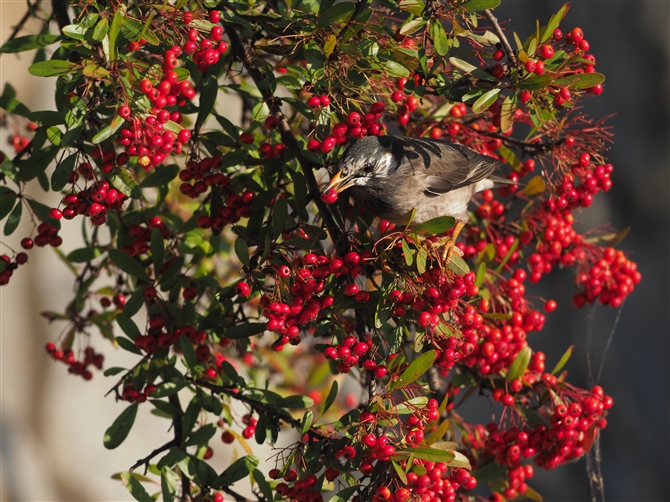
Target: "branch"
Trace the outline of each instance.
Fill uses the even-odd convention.
[[[514,52],[497,19],[493,13],[490,9],[485,9],[484,13],[491,23],[503,46],[507,54],[508,58],[514,67],[518,67],[519,65],[518,61]]]
[[[234,392],[232,388],[215,385],[203,380],[197,379],[195,384],[201,387],[206,388],[218,394],[223,394],[248,405],[253,409],[257,411],[267,413],[279,420],[281,420],[295,428],[300,429],[302,426],[302,421],[294,418],[284,410],[250,397]],[[317,431],[311,429],[307,432],[310,436],[320,439],[327,437]]]
[[[132,471],[138,467],[144,464],[145,466],[145,474],[146,474],[149,463],[151,459],[152,459],[157,455],[165,451],[174,446],[177,446],[176,440],[174,439],[154,450],[147,456],[137,461],[134,465],[130,467],[129,471]]]
[[[176,447],[181,447],[183,440],[183,412],[179,398],[177,394],[173,394],[168,397],[168,401],[175,407],[177,411],[172,421],[174,430],[174,441]],[[190,479],[183,473],[181,474],[182,488],[182,495],[181,497],[182,501],[190,500]]]
[[[69,16],[67,12],[67,0],[52,0],[52,9],[60,30],[62,32],[63,28],[71,23]]]
[[[278,118],[282,142],[294,153],[306,178],[311,194],[314,199],[338,253],[342,254],[346,253],[348,244],[341,230],[335,222],[332,215],[326,205],[320,200],[320,191],[313,171],[321,167],[308,160],[302,153],[302,148],[294,134],[288,121],[281,110],[281,100],[272,94],[266,85],[266,79],[251,58],[234,26],[227,25],[226,30],[230,40],[233,53],[240,60],[261,93],[263,99],[270,109],[270,113]]]

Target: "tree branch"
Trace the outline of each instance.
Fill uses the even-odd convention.
[[[497,19],[489,8],[483,11],[486,16],[491,23],[503,46],[507,54],[509,60],[514,67],[518,67],[519,65],[518,61],[514,52]]]
[[[332,215],[326,205],[320,198],[320,191],[313,171],[322,166],[317,166],[303,155],[301,146],[297,140],[286,117],[281,110],[281,100],[272,94],[266,84],[266,80],[244,45],[234,26],[227,25],[226,30],[230,40],[233,53],[240,60],[261,93],[263,99],[270,109],[270,113],[279,119],[279,128],[282,141],[290,151],[294,153],[306,179],[311,193],[327,228],[334,245],[340,254],[346,253],[348,245],[344,235],[335,222]]]
[[[173,446],[177,446],[175,438],[167,443],[158,448],[154,450],[147,456],[137,461],[134,465],[130,467],[129,471],[132,471],[138,467],[144,464],[145,466],[145,474],[146,474],[149,463],[151,459],[152,459],[157,455],[167,450]]]
[[[183,442],[183,412],[178,394],[173,394],[168,397],[168,401],[174,406],[177,411],[173,418],[174,438],[175,446],[180,448]],[[181,500],[184,501],[190,500],[190,479],[183,473],[181,474],[182,490]]]
[[[71,23],[67,10],[68,5],[66,0],[52,0],[52,6],[53,14],[58,24],[59,28],[62,32],[63,28]]]

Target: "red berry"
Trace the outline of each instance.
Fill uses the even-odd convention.
[[[319,97],[317,96],[312,96],[307,100],[307,104],[308,108],[314,109],[320,107],[321,105],[321,101]]]
[[[338,196],[337,192],[336,191],[332,189],[328,189],[326,192],[322,193],[321,198],[322,201],[327,204],[332,204],[337,200]]]
[[[554,55],[554,48],[550,45],[543,45],[541,48],[540,53],[541,51],[541,56],[545,59],[549,59],[553,57]]]
[[[249,285],[245,282],[239,282],[235,287],[236,293],[240,296],[245,297],[249,295],[251,291],[251,289]]]
[[[276,129],[279,125],[279,119],[275,116],[271,115],[266,118],[265,123],[265,127],[270,130],[272,130]]]
[[[243,143],[248,144],[252,144],[254,141],[254,135],[248,132],[245,132],[240,135],[240,141]]]

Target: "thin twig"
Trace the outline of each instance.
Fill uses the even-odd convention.
[[[165,451],[174,446],[177,446],[175,438],[167,443],[158,448],[154,450],[147,456],[137,461],[134,465],[130,467],[129,471],[132,471],[141,465],[145,465],[145,474],[146,474],[148,467],[150,461],[157,455]]]
[[[177,394],[173,394],[168,397],[169,402],[176,410],[175,414],[172,419],[174,432],[174,441],[176,447],[181,448],[183,441],[183,412],[179,398]],[[189,478],[183,473],[181,473],[182,491],[181,500],[184,501],[190,500],[190,492],[191,490]]]
[[[497,19],[493,13],[490,9],[485,9],[484,13],[491,23],[503,46],[507,54],[509,60],[514,67],[519,67],[518,61],[514,52]]]

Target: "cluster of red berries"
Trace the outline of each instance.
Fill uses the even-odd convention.
[[[325,358],[329,360],[340,360],[336,367],[341,373],[348,373],[350,369],[358,365],[361,359],[365,357],[369,352],[372,341],[371,338],[366,341],[360,341],[352,336],[347,336],[339,344],[327,346],[323,352]],[[374,371],[375,377],[380,378],[386,374],[386,367],[378,364],[374,361],[370,359],[366,359],[362,362],[362,366],[365,370]]]
[[[58,234],[58,228],[49,224],[44,222],[38,225],[37,230],[38,234],[34,240],[29,237],[23,238],[20,243],[22,248],[26,250],[30,250],[36,245],[40,248],[50,244],[53,247],[58,247],[63,243],[62,239]],[[13,259],[6,254],[0,255],[1,266],[0,275],[0,286],[8,284],[11,277],[18,266],[27,263],[28,259],[27,253],[19,251]]]
[[[151,236],[152,231],[155,227],[160,231],[163,238],[168,238],[170,235],[169,229],[164,224],[160,217],[154,217],[149,219],[145,226],[137,224],[131,225],[128,229],[128,236],[131,240],[131,243],[120,248],[123,251],[132,256],[138,256],[148,252],[150,248]],[[116,298],[114,302],[118,306]],[[145,296],[148,294],[145,289]],[[122,308],[122,304],[119,308]]]
[[[323,502],[323,497],[316,485],[318,480],[317,476],[310,473],[299,479],[297,471],[293,469],[289,469],[282,477],[281,472],[277,469],[271,469],[268,476],[272,479],[279,479],[280,475],[284,481],[277,483],[274,489],[280,496],[299,502]]]
[[[192,56],[193,61],[196,65],[199,72],[204,73],[209,67],[218,63],[220,59],[228,50],[228,44],[222,40],[224,33],[224,29],[218,24],[220,20],[220,12],[216,10],[209,11],[209,22],[215,25],[209,30],[209,38],[203,38],[198,42],[201,36],[197,29],[190,29],[187,34],[188,39],[183,46],[184,53]]]
[[[579,308],[586,304],[592,304],[597,300],[603,305],[607,305],[615,308],[620,306],[624,300],[641,280],[641,274],[637,269],[637,263],[627,259],[622,251],[617,251],[612,248],[605,248],[602,252],[602,257],[585,272],[578,273],[576,277],[576,284],[584,289],[572,297],[574,305]]]
[[[100,181],[93,184],[87,188],[77,193],[67,193],[63,198],[61,203],[65,205],[65,209],[52,208],[49,213],[50,217],[57,220],[63,218],[67,220],[72,220],[78,215],[83,215],[90,218],[92,224],[98,226],[103,225],[106,221],[106,215],[108,211],[119,210],[127,198],[127,196],[114,188],[110,188],[108,181]]]
[[[238,222],[242,218],[246,218],[250,216],[252,212],[251,205],[255,197],[255,193],[250,190],[244,190],[240,195],[228,189],[228,194],[224,199],[222,204],[211,210],[211,215],[203,215],[199,216],[197,221],[199,228],[204,229],[212,228],[217,231],[221,231],[227,224]],[[219,184],[220,187],[226,183]]]
[[[125,382],[123,388],[121,395],[122,399],[129,402],[135,402],[142,403],[146,401],[153,393],[156,390],[157,386],[153,384],[149,384],[145,385],[143,389],[139,390],[134,388],[131,382]]]
[[[477,479],[468,471],[464,469],[452,469],[450,474],[446,465],[442,462],[415,460],[413,469],[406,474],[407,485],[398,487],[393,490],[387,486],[381,486],[377,488],[372,498],[372,502],[408,502],[412,500],[419,500],[443,502],[454,502],[458,496],[457,489],[470,490],[477,486]],[[407,463],[403,461],[401,465]]]
[[[87,347],[84,351],[84,358],[78,362],[74,353],[71,349],[62,350],[57,348],[53,342],[48,342],[45,347],[46,350],[54,360],[61,361],[70,367],[68,370],[72,374],[81,376],[86,380],[91,380],[93,376],[92,372],[87,368],[92,365],[98,369],[102,369],[105,355],[96,353],[92,347]]]
[[[18,266],[26,263],[28,259],[26,252],[19,252],[14,258],[14,262],[7,254],[0,255],[0,287],[8,284],[14,272],[18,267]],[[26,238],[21,242],[30,241],[30,245],[32,248],[32,239]]]
[[[386,107],[385,103],[381,101],[377,101],[370,106],[369,112],[362,115],[358,111],[353,111],[348,114],[346,119],[333,125],[331,129],[331,133],[325,137],[322,142],[316,139],[310,139],[307,144],[307,150],[314,152],[320,152],[326,155],[333,150],[336,146],[345,144],[352,138],[359,138],[369,136],[376,136],[384,133],[384,127],[380,120]]]
[[[30,143],[30,139],[22,135],[17,133],[18,134],[13,134],[8,138],[8,142],[14,149],[16,153],[20,152],[26,148]]]

